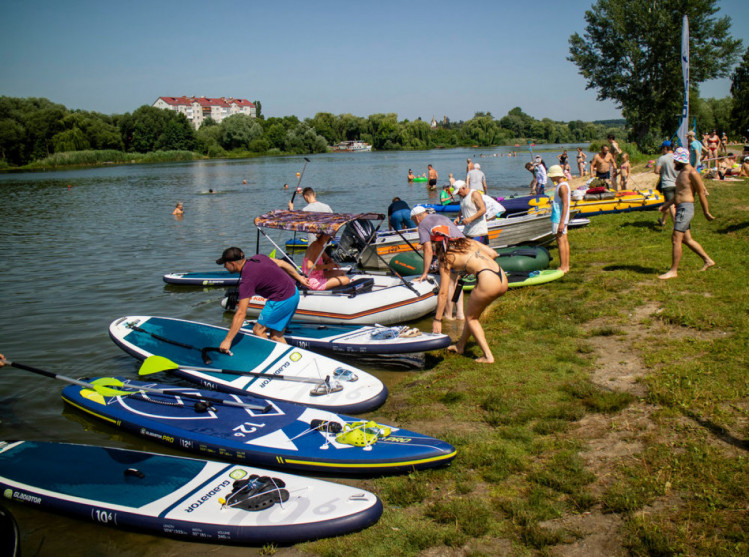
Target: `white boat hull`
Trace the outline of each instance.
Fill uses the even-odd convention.
[[[375,281],[371,291],[357,293],[353,295],[331,291],[305,291],[300,294],[300,302],[293,319],[298,322],[317,323],[344,323],[362,325],[390,325],[404,323],[418,319],[436,310],[439,282],[434,276],[422,282],[413,282],[414,277],[405,277],[413,289],[408,288],[398,277],[371,275],[352,275],[352,281],[363,278],[371,278]],[[250,318],[258,317],[265,304],[265,298],[254,296],[250,298],[247,314]],[[223,298],[222,305],[225,309],[232,310],[233,306],[228,298]]]

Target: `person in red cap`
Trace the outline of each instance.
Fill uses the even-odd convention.
[[[670,279],[678,276],[678,269],[682,253],[682,244],[684,244],[704,260],[704,266],[699,270],[704,271],[715,264],[699,243],[692,238],[690,231],[690,224],[694,214],[694,207],[695,195],[698,196],[706,219],[711,222],[715,218],[710,214],[705,187],[699,174],[689,163],[689,150],[679,146],[674,154],[674,165],[678,173],[675,184],[675,197],[662,205],[659,210],[664,213],[669,210],[670,206],[675,204],[676,208],[674,220],[674,228],[672,236],[672,265],[669,271],[659,276],[659,279]]]
[[[465,237],[454,237],[447,225],[432,227],[430,239],[439,262],[440,275],[441,281],[437,307],[433,324],[433,332],[441,333],[443,327],[441,322],[450,293],[449,281],[451,271],[476,275],[476,285],[472,291],[465,309],[465,324],[460,338],[455,344],[448,347],[448,351],[463,354],[468,339],[472,335],[483,352],[482,356],[474,360],[479,363],[494,363],[494,358],[479,320],[482,313],[488,305],[506,292],[508,287],[508,279],[496,260],[498,253],[490,247]],[[458,287],[462,292],[462,281],[458,281]]]

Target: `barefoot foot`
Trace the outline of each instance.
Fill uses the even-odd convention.
[[[672,278],[676,278],[678,275],[676,271],[668,271],[668,272],[659,276],[658,278],[663,280]]]
[[[458,354],[463,354],[463,348],[459,349],[457,345],[449,345],[446,351]]]
[[[709,268],[715,265],[715,263],[713,260],[709,259],[708,259],[700,270],[700,271],[704,271]]]
[[[494,363],[494,359],[492,357],[491,359],[483,356],[478,358],[477,359],[476,357],[475,362],[480,363]]]

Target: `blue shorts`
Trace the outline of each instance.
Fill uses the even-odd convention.
[[[267,300],[258,318],[257,322],[261,325],[273,331],[283,332],[292,318],[298,306],[300,299],[298,289],[295,288],[295,293],[287,299],[279,301],[273,301]]]

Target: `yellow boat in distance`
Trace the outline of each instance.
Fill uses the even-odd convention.
[[[570,212],[579,212],[579,216],[587,217],[596,215],[634,211],[655,210],[665,202],[661,193],[656,190],[650,189],[638,191],[627,190],[618,192],[606,192],[602,194],[586,194],[585,199],[571,201]],[[531,203],[529,214],[548,211],[551,207],[551,197],[541,197]]]

